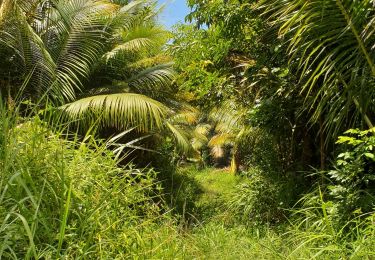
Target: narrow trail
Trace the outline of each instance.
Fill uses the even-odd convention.
[[[249,228],[238,222],[228,210],[228,206],[236,190],[236,186],[243,181],[242,177],[233,175],[224,169],[207,168],[200,171],[193,167],[185,167],[179,169],[174,177],[174,186],[173,203],[184,221],[188,222],[185,227],[185,232],[183,243],[186,248],[185,255],[186,259],[275,259],[274,251],[280,251],[278,247],[282,246],[282,240],[275,234],[270,232],[266,237],[260,235],[261,231],[256,228]],[[271,245],[271,249],[265,248],[264,244]]]
[[[171,189],[172,196],[171,201],[171,206],[176,208],[183,218],[188,220],[195,220],[195,222],[205,222],[210,221],[211,218],[215,218],[224,214],[237,185],[241,182],[242,178],[229,173],[229,171],[222,169],[208,168],[200,170],[194,167],[187,167],[179,168],[173,177]]]
[[[187,175],[193,179],[200,186],[201,192],[197,202],[200,203],[209,203],[213,201],[220,200],[226,200],[230,199],[231,195],[234,191],[237,184],[241,183],[241,177],[231,174],[225,169],[217,169],[211,168],[200,170],[193,170],[190,168],[181,168],[180,172]]]

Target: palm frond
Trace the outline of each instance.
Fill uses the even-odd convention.
[[[40,97],[44,95],[44,93],[52,93],[56,94],[60,92],[53,83],[55,78],[53,72],[56,67],[52,58],[48,52],[44,43],[40,37],[35,32],[27,20],[27,17],[15,0],[7,0],[0,4],[1,15],[0,26],[0,45],[13,51],[14,56],[9,58],[15,63],[24,71],[26,76],[32,74],[25,91],[31,95]]]
[[[82,79],[87,78],[90,74],[92,65],[99,59],[104,51],[104,47],[103,37],[107,32],[108,19],[119,7],[107,1],[99,1],[91,0],[87,1],[73,0],[67,1],[58,1],[51,15],[50,21],[46,26],[45,34],[48,40],[48,48],[56,63],[57,71],[56,71],[58,82],[62,89],[66,88],[66,92],[73,93],[81,88],[82,84]]]
[[[207,136],[209,132],[212,127],[211,125],[207,124],[198,124],[195,128],[194,132],[195,132],[200,135]]]
[[[107,52],[104,56],[107,62],[119,56],[124,53],[139,52],[153,52],[151,51],[158,48],[165,43],[168,37],[167,35],[167,31],[160,27],[152,25],[144,24],[143,24],[120,30],[115,37],[118,38],[118,42],[111,51]]]
[[[351,120],[349,116],[355,112],[362,116],[362,120],[368,124],[368,112],[373,110],[371,104],[375,97],[374,84],[375,68],[374,64],[375,54],[373,50],[375,43],[374,29],[375,25],[375,11],[372,0],[355,1],[349,0],[316,0],[302,1],[280,0],[275,1],[263,0],[260,8],[268,16],[275,26],[279,26],[279,35],[287,40],[289,44],[290,65],[298,71],[302,85],[301,93],[306,96],[305,109],[313,112],[312,121],[316,122],[322,115],[325,119],[326,130],[334,134],[340,131],[342,126],[348,127],[353,126],[357,120]]]
[[[208,144],[210,147],[223,146],[228,144],[232,144],[234,140],[235,136],[233,134],[227,133],[219,133],[211,138]]]
[[[191,144],[194,150],[198,151],[208,144],[208,137],[209,131],[211,128],[211,126],[207,124],[198,124],[192,133]]]
[[[214,158],[220,158],[224,156],[224,148],[223,150],[222,146],[213,146],[211,150],[211,154],[212,154]]]
[[[218,132],[223,132],[223,133],[236,131],[236,129],[241,128],[243,124],[243,117],[245,112],[247,111],[238,107],[230,101],[227,101],[219,107],[212,109],[212,110],[209,114],[209,119],[215,123],[216,124],[215,129]]]
[[[163,64],[148,68],[139,73],[128,80],[129,86],[134,90],[141,93],[146,93],[152,97],[157,97],[163,93],[170,92],[170,87],[174,79],[176,74],[172,67],[171,63]]]
[[[162,129],[163,125],[168,109],[161,103],[143,95],[130,93],[102,95],[85,98],[63,106],[62,108],[67,114],[70,119],[75,120],[83,120],[83,125],[89,125],[98,120],[100,125],[104,126],[115,127],[119,129],[125,129],[131,127],[137,127],[137,131],[147,132],[156,129]]]
[[[178,125],[174,125],[168,122],[167,121],[166,125],[172,134],[177,144],[177,146],[182,152],[187,153],[191,150],[191,146],[188,137],[188,135],[183,128],[179,127]]]
[[[199,111],[195,108],[190,106],[185,105],[177,111],[172,117],[170,117],[169,121],[175,123],[173,124],[192,125],[198,122],[198,118],[200,115]]]

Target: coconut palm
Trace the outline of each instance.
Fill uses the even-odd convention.
[[[7,58],[15,61],[24,70],[26,75],[30,75],[30,82],[23,92],[36,101],[47,93],[49,97],[60,102],[75,99],[76,93],[82,86],[82,80],[89,76],[91,67],[98,60],[105,46],[101,40],[109,30],[108,21],[115,13],[119,11],[119,7],[107,1],[80,1],[76,0],[66,1],[44,1],[40,0],[24,1],[5,0],[1,4],[1,40],[4,45],[15,52]]]
[[[108,0],[41,0],[25,1],[5,0],[0,3],[0,25],[2,46],[13,52],[6,58],[17,62],[20,68],[25,71],[23,79],[29,79],[23,90],[23,96],[39,102],[44,96],[61,106],[60,109],[71,119],[79,120],[84,119],[82,125],[88,125],[98,121],[102,127],[114,126],[120,129],[136,126],[140,132],[169,129],[182,145],[184,140],[174,124],[165,120],[172,114],[177,114],[177,110],[162,103],[167,99],[165,94],[174,77],[169,59],[160,55],[162,46],[168,38],[168,33],[155,23],[154,6],[146,1],[133,1],[129,4],[116,4]],[[151,98],[158,98],[158,102]]]
[[[64,112],[68,115],[69,120],[75,120],[80,119],[81,123],[87,129],[96,122],[99,126],[115,128],[120,130],[135,126],[136,130],[141,133],[160,132],[168,132],[173,135],[179,145],[185,151],[189,150],[187,139],[173,119],[175,115],[180,113],[178,106],[172,102],[173,96],[170,89],[174,76],[174,72],[169,58],[161,54],[163,46],[169,38],[169,33],[155,23],[154,18],[157,13],[148,11],[136,13],[127,25],[116,28],[111,37],[111,41],[108,51],[102,55],[102,59],[95,70],[93,76],[80,94],[76,101],[67,104],[62,107]]]
[[[359,1],[347,0],[262,0],[260,6],[263,14],[269,17],[271,22],[279,31],[279,36],[285,38],[289,46],[288,50],[290,58],[290,66],[299,73],[303,87],[301,91],[306,97],[305,109],[309,110],[313,113],[312,120],[316,121],[324,119],[325,127],[329,133],[334,134],[342,130],[342,126],[351,127],[356,125],[359,120],[369,127],[373,127],[372,119],[374,111],[373,105],[375,96],[374,85],[375,67],[374,63],[375,57],[374,47],[375,43],[375,10],[373,0],[363,0]]]

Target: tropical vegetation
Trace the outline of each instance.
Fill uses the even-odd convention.
[[[210,0],[186,0],[190,10],[184,21],[167,30],[160,22],[161,5],[151,0],[0,0],[0,258],[9,259],[356,259],[373,259],[375,255],[375,89],[375,6],[373,0]]]

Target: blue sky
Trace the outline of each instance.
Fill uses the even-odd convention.
[[[186,4],[186,0],[158,0],[160,4],[165,4],[165,7],[163,12],[160,16],[160,21],[168,28],[170,28],[175,24],[180,21],[180,22],[184,22],[184,20],[185,16],[189,13],[189,9]]]

